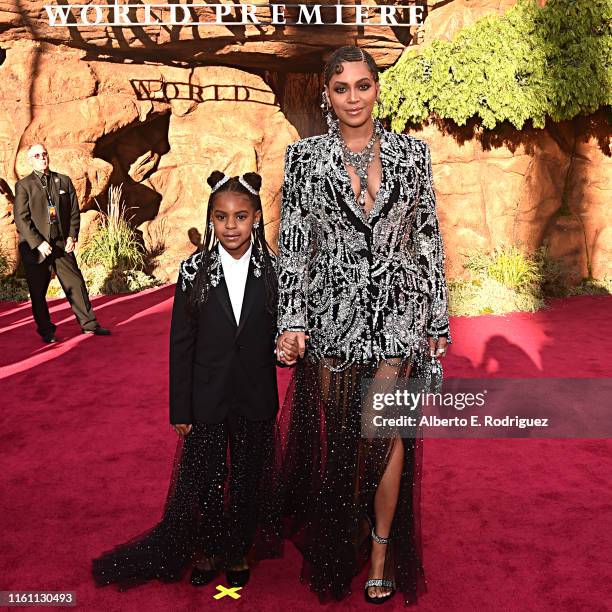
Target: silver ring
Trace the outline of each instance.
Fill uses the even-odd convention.
[[[279,357],[282,359],[286,357],[286,355],[284,351],[284,350],[281,349],[279,352]]]
[[[446,348],[439,348],[438,350],[437,348],[437,353],[446,353]]]

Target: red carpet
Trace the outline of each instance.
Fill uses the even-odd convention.
[[[53,346],[42,346],[35,332],[28,304],[0,304],[0,377],[2,388],[2,554],[0,560],[0,590],[76,590],[77,608],[88,610],[192,610],[210,607],[257,611],[318,609],[318,599],[298,581],[299,555],[287,544],[284,559],[262,562],[239,600],[213,599],[214,585],[198,591],[185,582],[171,585],[149,584],[121,594],[111,587],[96,589],[89,576],[90,558],[152,526],[160,518],[177,440],[167,418],[167,370],[169,321],[173,287],[169,286],[130,296],[99,297],[93,302],[100,321],[114,330],[112,338],[82,336],[65,300],[54,300],[52,310],[61,342]],[[612,601],[610,564],[612,511],[610,480],[612,469],[610,440],[425,440],[423,487],[424,560],[429,592],[419,601],[419,610],[609,610]],[[503,317],[454,318],[454,344],[446,360],[446,373],[451,376],[568,377],[609,377],[612,372],[611,296],[557,299],[547,311]],[[353,583],[354,594],[344,603],[326,605],[327,609],[364,610],[361,578]],[[403,609],[399,597],[385,609]]]

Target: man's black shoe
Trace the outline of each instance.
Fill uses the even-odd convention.
[[[57,339],[53,333],[50,334],[47,334],[42,337],[43,342],[48,344],[57,343]]]
[[[91,334],[95,335],[106,336],[111,335],[111,331],[108,329],[99,326],[91,330],[82,330],[84,334]]]

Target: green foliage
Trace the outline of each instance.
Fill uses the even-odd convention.
[[[90,268],[101,264],[108,272],[119,269],[128,270],[142,268],[144,261],[143,250],[134,231],[125,217],[125,209],[121,197],[122,187],[110,187],[108,201],[108,212],[94,232],[88,239],[79,253],[81,262]]]
[[[127,270],[123,269],[107,270],[103,265],[98,265],[91,267],[81,265],[81,269],[90,295],[107,294],[133,293],[158,285],[158,281],[141,270]],[[57,278],[54,278],[51,282],[47,294],[48,297],[64,297],[64,293]]]
[[[479,117],[485,128],[492,129],[499,123],[508,121],[520,130],[529,119],[536,128],[544,127],[547,116],[556,122],[570,119],[580,114],[591,114],[601,107],[612,103],[612,0],[594,0],[575,2],[564,0],[551,0],[542,8],[534,0],[520,0],[503,16],[487,16],[460,31],[453,41],[433,41],[418,54],[414,51],[405,53],[396,64],[383,73],[381,79],[381,101],[394,131],[403,131],[408,123],[419,124],[432,114],[463,125],[472,117]]]
[[[10,271],[11,265],[11,261],[8,255],[0,243],[0,277],[6,276]]]
[[[533,312],[545,306],[545,297],[562,297],[574,295],[599,295],[612,293],[612,279],[585,279],[579,286],[572,286],[567,283],[569,270],[561,260],[550,257],[545,247],[540,248],[532,255],[526,255],[516,245],[494,249],[491,253],[478,250],[465,254],[464,268],[470,271],[470,280],[449,280],[449,310],[452,315],[503,314],[518,311]]]
[[[145,253],[134,231],[125,218],[125,209],[121,199],[121,187],[111,187],[109,191],[109,205],[108,212],[96,229],[77,253],[80,267],[90,294],[108,294],[136,292],[159,284],[157,280],[143,271],[145,257],[153,254]],[[18,301],[27,300],[29,296],[26,280],[11,272],[14,268],[14,262],[9,256],[4,245],[0,241],[0,301]],[[46,297],[63,297],[64,293],[57,278],[52,279]],[[156,248],[163,251],[163,244],[158,243]]]
[[[467,254],[464,266],[470,272],[470,281],[450,281],[449,286],[449,308],[452,314],[459,315],[499,314],[517,311],[534,312],[544,305],[542,289],[543,279],[542,268],[540,256],[528,257],[518,247],[514,246],[497,248],[490,253],[479,250]]]
[[[580,285],[573,287],[567,287],[564,295],[572,296],[577,295],[608,295],[612,294],[612,278],[604,278],[602,279],[584,279]]]
[[[16,273],[4,276],[0,276],[0,301],[24,301],[29,299],[29,295],[26,280],[17,276]]]
[[[12,272],[14,268],[14,260],[9,254],[5,243],[0,240],[0,301],[20,301],[27,300],[29,296],[27,286],[25,279],[19,278]]]
[[[494,314],[498,315],[516,311],[535,312],[544,306],[544,299],[537,293],[520,292],[509,288],[489,277],[484,278],[472,281],[450,281],[448,285],[449,291],[449,310],[452,315],[459,316],[475,316],[485,314]]]
[[[491,255],[478,250],[470,255],[464,265],[465,268],[473,272],[478,276],[490,278],[510,289],[522,292],[530,292],[541,283],[541,268],[536,260],[525,256],[517,246],[496,248]]]
[[[87,240],[78,254],[83,274],[91,294],[103,293],[108,294],[134,292],[157,285],[157,280],[142,271],[145,264],[145,252],[135,232],[125,217],[125,206],[121,199],[122,186],[109,188],[108,211],[94,232]],[[58,282],[51,284],[50,295],[63,295]]]

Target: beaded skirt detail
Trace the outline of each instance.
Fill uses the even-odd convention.
[[[302,578],[322,600],[342,598],[350,592],[352,578],[360,572],[369,557],[371,544],[370,532],[374,521],[374,497],[395,444],[403,444],[403,462],[399,495],[386,554],[384,575],[376,578],[394,581],[407,603],[415,603],[418,595],[426,591],[421,553],[419,512],[422,442],[419,438],[363,438],[361,432],[362,406],[361,388],[364,378],[391,381],[406,376],[410,362],[402,359],[394,364],[355,364],[339,371],[328,368],[335,360],[327,358],[324,363],[314,357],[298,362],[280,416],[284,453],[282,484],[282,507],[287,533],[303,554]],[[423,374],[414,366],[412,376]]]
[[[231,566],[247,555],[253,559],[276,555],[278,543],[276,512],[272,495],[275,445],[277,431],[275,420],[249,421],[241,416],[230,416],[225,422],[215,424],[195,423],[189,435],[179,440],[170,487],[161,521],[151,529],[114,548],[93,561],[92,572],[95,582],[101,586],[115,583],[122,590],[153,579],[167,582],[180,581],[195,555],[216,559],[220,566]]]

